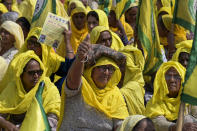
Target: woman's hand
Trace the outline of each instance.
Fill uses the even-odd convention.
[[[19,131],[19,127],[18,129],[15,125],[8,121],[4,119],[0,118],[0,124],[1,122],[0,126],[1,127],[5,129],[5,131]],[[1,129],[2,128],[0,128],[0,129]]]
[[[64,41],[66,44],[70,43],[70,41],[72,33],[70,26],[70,23],[68,21],[68,31],[66,28],[63,33],[64,37]]]

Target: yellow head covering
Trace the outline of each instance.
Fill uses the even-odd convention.
[[[15,48],[17,48],[19,50],[24,43],[24,37],[23,32],[21,28],[17,23],[10,21],[5,21],[1,26],[0,28],[4,28],[6,30],[11,34],[14,35],[15,39],[15,43],[14,44]]]
[[[0,12],[5,13],[9,12],[8,11],[5,5],[1,3],[0,4]]]
[[[165,7],[171,7],[171,0],[161,0],[161,2],[164,8]]]
[[[47,74],[46,72],[46,76],[48,76],[48,77],[53,73],[54,73],[59,69],[60,63],[64,61],[64,58],[61,57],[55,53],[53,49],[49,46],[48,46],[45,44],[41,44],[42,52],[42,61],[45,67]],[[25,43],[19,51],[17,55],[21,53],[26,52],[28,50],[27,47],[27,40],[31,37],[33,36],[37,38],[38,40],[42,29],[43,28],[36,27],[34,28],[32,28],[29,33],[26,39]]]
[[[171,121],[176,120],[178,117],[179,108],[181,100],[180,101],[180,96],[182,89],[182,85],[181,88],[180,88],[178,96],[175,98],[170,98],[166,95],[169,93],[167,85],[165,78],[165,74],[168,70],[169,68],[174,67],[178,72],[182,79],[181,82],[181,86],[184,81],[185,72],[185,68],[180,64],[178,62],[172,61],[168,61],[170,62],[164,63],[162,64],[157,73],[154,82],[154,93],[152,98],[148,103],[146,107],[146,116],[153,118],[159,116],[163,116],[167,119]]]
[[[117,85],[119,82],[121,77],[121,73],[118,66],[116,65],[114,61],[113,61],[108,58],[104,57],[105,58],[100,58],[95,65],[87,69],[85,69],[84,73],[84,77],[82,77],[83,82],[82,83],[82,91],[83,97],[86,103],[91,106],[102,112],[104,112],[108,117],[112,118],[123,119],[127,117],[128,116],[128,112],[123,97],[120,92],[117,86]],[[97,87],[92,79],[92,71],[96,66],[107,65],[109,64],[115,67],[115,70],[111,78],[104,89],[101,89],[97,88]]]
[[[134,127],[135,127],[138,122],[147,117],[143,116],[144,115],[133,115],[128,117],[123,121],[123,122],[121,126],[119,131],[132,131]]]
[[[169,15],[172,15],[171,8],[169,7],[161,7],[157,14],[157,17],[161,12],[165,12]]]
[[[136,1],[132,2],[127,10],[132,7],[135,7],[139,5],[139,0],[134,0]]]
[[[108,18],[106,14],[103,10],[98,9],[94,9],[96,10],[92,10],[94,11],[98,14],[99,20],[99,26],[104,26],[109,29],[109,25]]]
[[[181,52],[185,52],[190,54],[190,53],[192,46],[193,40],[185,40],[187,41],[183,41],[177,44],[176,43],[176,47],[177,49],[172,58],[173,61],[177,61],[178,63],[179,59],[179,56]]]
[[[92,44],[96,44],[96,43],[98,40],[101,32],[105,31],[109,31],[112,36],[112,41],[111,48],[117,51],[121,48],[124,47],[124,46],[121,40],[118,35],[110,31],[107,27],[102,26],[98,26],[94,28],[90,34],[90,40]]]
[[[175,44],[179,43],[179,42],[187,40],[186,35],[186,30],[182,27],[176,24],[174,26],[174,32],[173,32],[175,36]],[[171,31],[172,26],[172,22],[173,16],[171,15],[163,15],[162,18],[164,24],[166,28],[170,31]]]
[[[54,84],[50,82],[49,78],[45,77],[46,72],[44,68],[44,66],[38,57],[33,51],[29,51],[21,54],[13,60],[8,69],[13,74],[10,74],[10,79],[5,83],[7,83],[5,89],[1,92],[0,99],[0,113],[17,114],[25,113],[29,108],[33,100],[38,89],[39,83],[43,80],[45,84],[44,89],[42,94],[43,100],[43,104],[42,104],[46,113],[53,113],[59,116],[60,104],[60,97],[57,89],[54,85]],[[33,89],[32,89],[27,93],[24,88],[21,79],[21,75],[23,72],[26,65],[31,59],[35,59],[39,63],[42,70],[44,71],[38,82]]]
[[[8,65],[6,61],[3,57],[0,56],[0,66],[1,64],[0,69],[0,73],[1,71],[0,77],[0,81],[1,81],[7,69]]]

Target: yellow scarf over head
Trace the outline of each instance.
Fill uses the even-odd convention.
[[[174,44],[178,44],[179,42],[187,40],[186,35],[186,30],[182,27],[176,24],[174,25],[174,29],[172,33],[174,34],[174,40],[175,38]],[[169,31],[171,31],[172,27],[172,22],[173,16],[171,15],[163,15],[162,18],[164,25],[167,29]]]
[[[111,48],[117,51],[121,48],[124,47],[124,46],[121,40],[118,35],[111,31],[106,27],[102,26],[97,26],[91,31],[90,36],[91,45],[92,44],[96,44],[96,43],[98,40],[100,36],[100,33],[104,31],[106,31],[110,32],[110,33],[112,37],[112,43],[110,48]]]
[[[146,106],[146,116],[152,118],[159,116],[164,116],[167,120],[172,121],[177,119],[180,105],[181,102],[180,97],[182,90],[182,85],[181,88],[180,88],[178,96],[175,98],[170,98],[167,96],[169,92],[168,89],[167,84],[165,79],[165,75],[169,68],[174,67],[178,72],[182,79],[181,82],[181,86],[184,81],[185,71],[186,71],[184,67],[179,63],[174,61],[170,61],[162,64],[157,72],[154,82],[154,92],[153,96]]]
[[[185,52],[190,54],[190,53],[192,46],[193,40],[185,40],[187,41],[183,41],[177,44],[176,45],[177,50],[176,51],[173,55],[172,59],[173,61],[177,61],[178,63],[179,59],[179,56],[181,52]]]
[[[92,10],[96,12],[99,18],[99,26],[104,26],[109,29],[109,25],[108,18],[106,14],[103,10],[98,9],[94,9],[96,10]]]
[[[8,65],[6,61],[3,57],[0,56],[0,66],[1,64],[0,69],[0,73],[1,71],[0,77],[0,81],[1,81],[7,69]]]
[[[82,77],[82,94],[85,102],[89,105],[93,107],[107,115],[108,117],[112,118],[123,119],[127,117],[128,115],[128,113],[126,105],[118,87],[117,86],[121,78],[121,73],[118,66],[115,63],[115,62],[108,58],[104,57],[102,58],[100,58],[95,65],[87,69],[85,69],[84,73],[84,77]],[[115,67],[115,70],[109,81],[104,89],[99,89],[95,84],[92,78],[92,71],[96,66],[107,65],[109,64]]]
[[[46,76],[48,77],[53,73],[54,73],[58,70],[61,63],[65,61],[64,58],[63,58],[54,52],[53,48],[45,44],[41,44],[42,52],[42,61],[45,67],[46,71]],[[37,38],[38,40],[42,29],[43,28],[36,27],[34,28],[32,28],[29,33],[26,39],[25,43],[19,51],[17,55],[21,53],[26,52],[28,50],[27,47],[27,40],[31,37],[33,36]]]
[[[19,50],[22,46],[24,43],[24,37],[22,29],[18,24],[12,21],[5,21],[1,26],[0,28],[4,28],[6,30],[11,34],[13,35],[15,39],[15,43],[14,44],[15,48]]]
[[[50,82],[49,78],[45,77],[46,70],[45,72],[44,66],[38,57],[33,51],[27,51],[29,52],[22,53],[15,58],[9,66],[9,68],[8,68],[12,73],[9,80],[7,82],[6,80],[7,84],[5,88],[1,93],[0,98],[0,113],[7,114],[19,114],[26,113],[26,115],[21,127],[23,130],[27,127],[31,128],[33,125],[33,129],[37,131],[40,127],[41,121],[36,121],[41,119],[42,117],[40,111],[41,113],[40,108],[36,108],[38,104],[35,96],[39,86],[39,84],[42,80],[45,83],[42,95],[42,105],[46,114],[50,113],[54,113],[55,114],[59,117],[60,107],[60,98],[59,93],[57,89],[54,84]],[[35,59],[40,64],[40,68],[43,70],[43,74],[41,75],[39,80],[35,87],[33,88],[28,92],[26,92],[23,86],[21,78],[21,75],[24,71],[24,69],[26,65],[31,59]],[[33,109],[38,109],[36,110],[31,110]]]

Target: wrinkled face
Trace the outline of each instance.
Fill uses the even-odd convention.
[[[115,70],[115,68],[111,65],[101,65],[103,66],[98,66],[93,69],[92,72],[92,78],[96,86],[100,89],[106,88],[105,87],[113,74]]]
[[[88,25],[88,29],[90,33],[91,32],[93,28],[99,25],[99,21],[93,16],[90,15],[87,20]]]
[[[24,89],[28,92],[36,85],[39,80],[41,75],[42,75],[43,71],[41,70],[40,65],[36,60],[33,59],[29,61],[24,69],[23,74],[22,72],[21,78],[23,85]]]
[[[83,13],[77,13],[73,15],[72,18],[73,22],[75,26],[78,30],[82,30],[85,26],[86,20],[86,15]]]
[[[3,28],[0,28],[0,32],[1,40],[0,38],[1,47],[3,48],[7,46],[10,46],[8,47],[13,46],[14,41],[15,43],[15,39],[14,35],[10,34],[8,31]]]
[[[178,72],[174,67],[170,67],[172,68],[169,68],[165,75],[166,82],[168,87],[169,92],[168,97],[172,98],[176,98],[178,95],[181,85],[181,77]]]
[[[138,7],[134,7],[130,8],[128,11],[127,10],[125,14],[126,22],[128,22],[132,27],[136,25],[136,20],[138,9]]]
[[[181,64],[186,68],[187,68],[188,63],[190,55],[188,54],[190,53],[182,52],[181,52],[178,59]]]
[[[113,27],[117,27],[117,23],[116,16],[115,12],[112,10],[111,10],[108,16],[109,26]]]
[[[99,38],[96,43],[99,44],[103,45],[107,47],[111,47],[112,41],[112,37],[109,31],[103,31],[102,33],[101,31]]]
[[[33,36],[31,36],[27,41],[27,49],[29,50],[33,50],[37,56],[38,55],[41,59],[42,54],[42,50],[41,45],[38,41],[37,43],[37,38]]]
[[[4,0],[3,4],[7,7],[8,11],[11,11],[12,9],[12,5],[13,1],[11,0]]]

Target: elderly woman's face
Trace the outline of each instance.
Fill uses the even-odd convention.
[[[31,37],[27,40],[27,49],[29,50],[33,50],[37,56],[38,55],[40,58],[42,55],[42,50],[41,45],[38,41],[37,43],[37,38],[33,36]]]
[[[78,30],[82,30],[85,26],[86,22],[86,15],[85,14],[81,12],[82,13],[77,13],[72,16],[72,19],[75,26]]]
[[[176,98],[178,95],[181,85],[181,77],[178,72],[174,67],[172,67],[168,69],[165,75],[166,82],[168,87],[169,92],[168,97],[172,98]]]
[[[104,89],[111,77],[115,70],[115,68],[111,65],[101,65],[103,66],[98,66],[93,69],[92,74],[92,78],[96,86],[100,89]]]
[[[103,45],[107,47],[111,47],[112,41],[112,37],[109,31],[103,31],[102,33],[101,31],[99,38],[96,43],[99,44]]]
[[[189,55],[190,57],[189,53],[183,52],[181,52],[179,56],[178,60],[186,69],[188,64],[189,59]]]
[[[14,35],[10,34],[6,29],[2,28],[0,30],[0,35],[1,37],[0,42],[2,47],[10,45],[13,45],[14,41],[15,43],[15,39]]]
[[[36,60],[33,59],[29,61],[23,71],[22,76],[21,74],[21,78],[23,85],[24,89],[28,92],[37,84],[39,80],[41,75],[42,75],[43,71],[41,70],[40,65]]]

